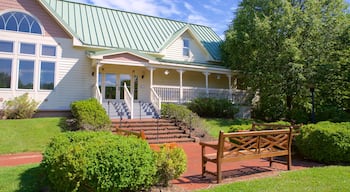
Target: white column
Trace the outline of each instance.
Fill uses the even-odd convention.
[[[228,74],[227,77],[228,77],[229,85],[229,95],[228,99],[232,99],[230,100],[234,99],[232,97],[233,90],[232,92],[232,81],[231,83],[232,79],[232,75],[230,74]]]
[[[179,72],[180,76],[180,86],[179,84],[180,90],[180,100],[179,100],[181,104],[183,101],[183,74],[185,71],[181,69],[176,71]]]
[[[95,97],[99,97],[95,99],[98,99],[101,104],[102,102],[102,95],[100,91],[99,89],[98,91],[98,86],[99,74],[99,70],[102,65],[99,60],[98,62],[97,60],[96,67],[96,73],[95,78],[96,76],[95,85],[95,90],[96,88],[95,93]],[[100,94],[97,94],[98,93]]]
[[[208,76],[211,74],[208,72],[203,72],[204,76],[205,74],[206,88],[206,93],[208,98],[209,94],[209,90],[208,87],[209,89],[208,84]]]
[[[146,68],[150,71],[150,88],[154,87],[153,86],[153,71],[156,69],[152,67],[148,67],[150,68]]]

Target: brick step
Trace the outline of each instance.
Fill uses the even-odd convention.
[[[160,124],[152,123],[136,123],[138,124],[134,123],[129,123],[127,124],[113,124],[117,127],[121,126],[121,128],[139,127],[155,127],[159,126],[160,127],[164,127],[175,126],[175,124],[173,123],[158,123]]]
[[[122,129],[132,131],[140,131],[142,130],[146,132],[148,131],[165,130],[180,130],[179,127],[173,126],[162,127],[158,127],[158,129],[155,125],[155,127],[129,127],[125,128],[127,127],[122,127]]]
[[[165,134],[181,134],[185,133],[185,131],[180,129],[174,129],[172,130],[144,130],[144,133],[147,135]]]
[[[157,121],[160,122],[170,122],[174,123],[175,122],[174,120],[162,119],[157,120],[157,119],[150,118],[148,119],[124,119],[120,121],[121,120],[119,119],[111,119],[112,124],[113,123],[117,123],[119,124],[120,122],[123,123],[151,123],[149,122],[156,123]]]
[[[159,134],[158,136],[156,135],[147,135],[147,133],[144,135],[146,135],[146,139],[148,140],[157,139],[157,138],[159,139],[163,139],[168,138],[170,139],[175,138],[173,139],[178,138],[189,138],[189,135],[187,134]]]
[[[148,143],[151,144],[166,143],[175,143],[190,142],[195,142],[195,139],[193,138],[173,138],[171,139],[161,139],[155,140],[157,139],[148,140]]]

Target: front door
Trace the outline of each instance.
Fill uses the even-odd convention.
[[[138,77],[137,75],[125,74],[105,73],[99,75],[99,87],[105,101],[106,100],[123,100],[124,98],[124,82],[132,95],[134,95],[134,99],[137,100],[138,96]],[[134,76],[134,78],[133,79],[130,77]]]

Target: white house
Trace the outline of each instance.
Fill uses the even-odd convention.
[[[183,103],[200,96],[218,97],[236,100],[234,95],[243,91],[235,89],[235,81],[233,71],[224,67],[220,61],[220,52],[219,47],[222,41],[216,33],[209,27],[161,18],[62,0],[0,0],[0,110],[4,101],[28,93],[34,99],[40,102],[39,111],[41,115],[69,111],[71,102],[93,97],[98,99],[102,104],[110,103],[117,107],[119,103],[125,103],[130,113],[135,110],[136,103],[151,103],[158,112],[161,102],[170,102]]]

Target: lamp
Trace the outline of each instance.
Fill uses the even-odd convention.
[[[144,79],[145,73],[143,70],[142,73],[141,78]]]
[[[170,72],[167,70],[165,70],[164,73],[165,75],[169,75]]]

